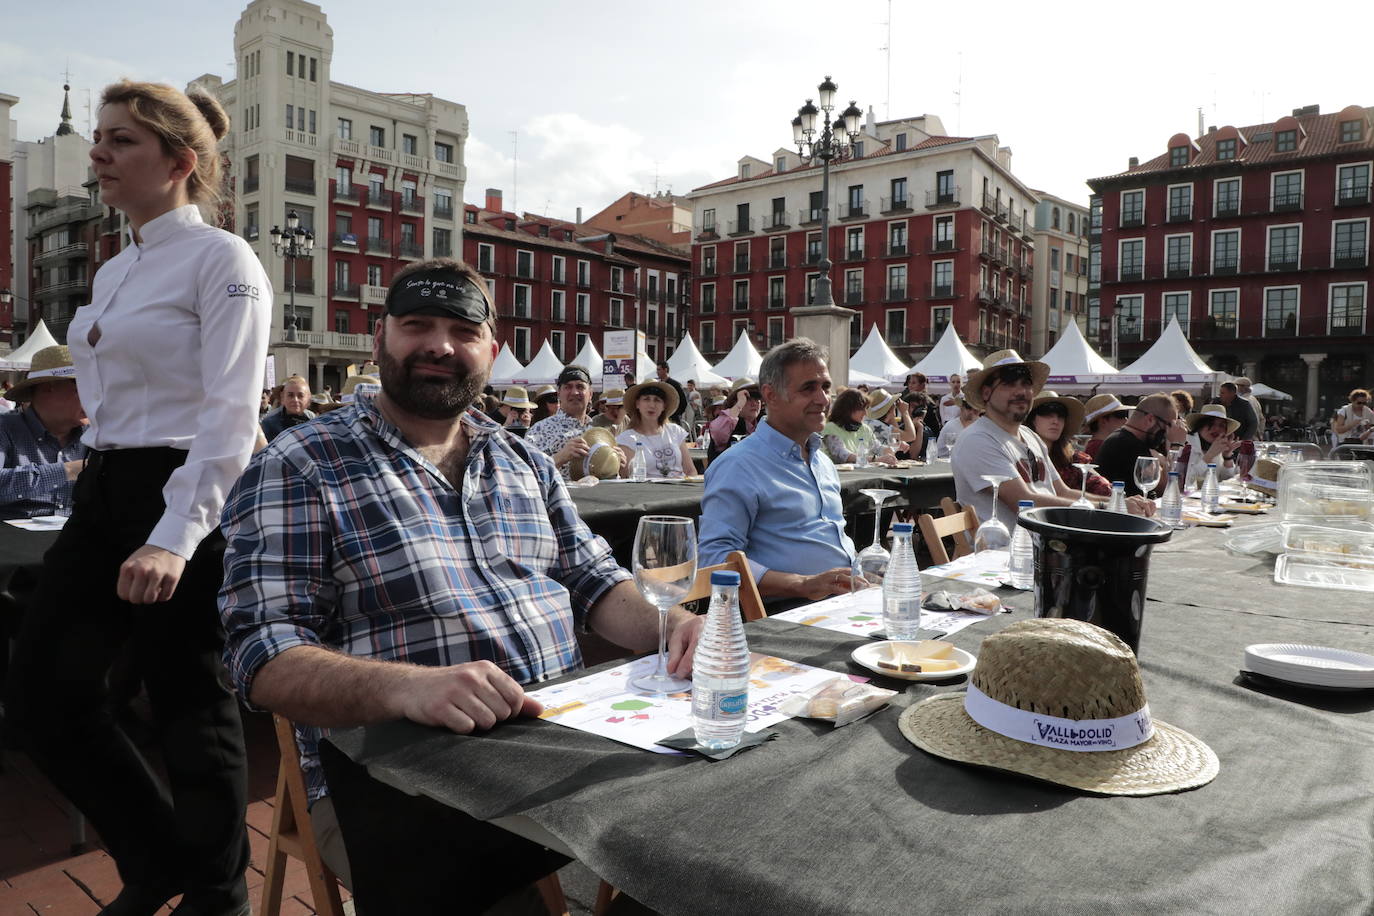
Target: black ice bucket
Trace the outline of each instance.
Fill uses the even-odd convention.
[[[1038,617],[1060,617],[1087,621],[1115,633],[1138,654],[1150,554],[1153,545],[1169,540],[1173,530],[1159,521],[1100,509],[1066,508],[1029,508],[1021,513],[1018,522],[1032,533],[1035,560],[1035,610]]]

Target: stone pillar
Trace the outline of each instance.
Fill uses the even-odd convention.
[[[287,378],[293,375],[298,375],[308,380],[309,348],[308,344],[281,341],[271,345],[270,352],[275,356],[276,374],[278,384],[282,383]]]
[[[830,356],[828,369],[834,386],[848,385],[850,326],[855,310],[832,305],[814,305],[794,308],[791,312],[794,320],[794,336],[808,338],[828,348]]]
[[[321,361],[315,363],[315,380],[312,386],[312,392],[317,393],[323,392],[325,385],[324,375],[325,363]]]
[[[1319,367],[1327,354],[1321,353],[1310,354],[1305,352],[1299,356],[1307,364],[1308,370],[1305,412],[1305,419],[1310,421],[1317,416],[1318,406]]]

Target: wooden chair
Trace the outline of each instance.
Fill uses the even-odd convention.
[[[308,810],[308,799],[292,722],[275,714],[273,718],[281,758],[274,802],[274,813],[265,867],[260,916],[279,916],[288,856],[301,860],[305,865],[315,910],[321,916],[343,916],[338,877],[324,864],[317,846]]]
[[[683,603],[687,603],[710,597],[711,592],[710,573],[725,570],[737,572],[740,576],[739,603],[742,615],[745,621],[757,620],[767,616],[746,556],[742,551],[734,551],[728,554],[724,562],[716,565],[699,568],[693,585]]]
[[[962,528],[950,535],[956,548],[955,553],[956,558],[974,552],[973,536],[971,532],[975,531],[978,523],[975,511],[975,523],[973,529],[966,529]],[[941,499],[940,505],[943,515],[947,517],[962,514],[964,510],[960,503],[947,496]]]
[[[973,507],[965,507],[961,512],[937,519],[929,514],[922,514],[919,518],[919,527],[934,564],[941,565],[949,562],[951,558],[944,545],[943,538],[948,536],[954,538],[955,548],[954,557],[958,558],[972,553],[973,549],[968,540],[969,532],[976,531],[979,521]]]

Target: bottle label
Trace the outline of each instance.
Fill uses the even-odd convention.
[[[729,715],[743,715],[747,708],[747,692],[745,693],[720,695],[718,699],[718,707],[721,713]]]

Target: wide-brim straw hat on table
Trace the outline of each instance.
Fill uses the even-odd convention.
[[[574,478],[579,479],[584,476],[594,476],[600,479],[618,478],[621,466],[621,455],[612,432],[605,427],[590,427],[580,435],[590,448],[585,460],[578,460],[579,467],[574,466],[574,471],[579,471],[583,473],[574,473]]]
[[[527,390],[520,386],[511,386],[505,390],[501,403],[502,405],[520,409],[526,409],[533,410],[537,405],[529,399]]]
[[[1085,406],[1084,422],[1090,422],[1106,414],[1130,409],[1120,401],[1115,394],[1098,394],[1088,399]]]
[[[986,405],[982,398],[981,391],[985,381],[991,374],[1002,368],[1019,364],[1027,366],[1031,370],[1033,390],[1037,393],[1043,388],[1050,374],[1050,367],[1045,362],[1023,359],[1015,349],[1004,349],[991,354],[984,360],[983,368],[970,372],[964,388],[964,395],[974,407],[980,410],[986,410]]]
[[[1059,618],[1038,618],[1018,622],[984,639],[967,693],[942,693],[909,707],[898,720],[902,733],[920,749],[953,761],[1001,770],[1104,795],[1150,795],[1196,788],[1214,779],[1220,769],[1217,756],[1204,742],[1181,729],[1151,717],[1135,655],[1116,635],[1086,622]]]
[[[1259,458],[1251,469],[1246,485],[1251,488],[1265,493],[1271,496],[1277,496],[1280,476],[1283,465],[1279,462],[1271,458]]]
[[[644,392],[658,394],[665,403],[663,418],[665,422],[676,412],[679,402],[679,398],[673,386],[665,382],[655,380],[640,383],[625,391],[623,398],[623,404],[627,411],[635,409],[637,400]]]
[[[1224,406],[1220,404],[1208,404],[1202,406],[1198,411],[1187,415],[1185,421],[1189,433],[1197,433],[1199,427],[1204,421],[1212,419],[1220,419],[1227,422],[1227,434],[1234,434],[1240,426],[1240,421],[1228,417]]]
[[[872,419],[880,419],[885,416],[898,399],[896,395],[879,388],[870,392],[867,397],[867,418]]]
[[[76,382],[76,373],[68,347],[64,345],[57,345],[38,350],[32,358],[30,369],[26,377],[9,389],[6,397],[13,402],[21,402],[29,400],[37,386],[47,381],[62,380]]]
[[[1069,435],[1076,435],[1082,427],[1086,408],[1082,402],[1075,398],[1067,396],[1059,396],[1053,391],[1043,391],[1033,399],[1030,413],[1034,414],[1036,410],[1046,404],[1053,403],[1059,404],[1067,411],[1067,417],[1065,423],[1065,429]]]

